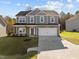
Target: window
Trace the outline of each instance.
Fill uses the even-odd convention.
[[[23,34],[26,33],[26,28],[19,28],[19,33]]]
[[[26,18],[24,16],[22,19],[22,23],[25,23],[26,22]]]
[[[19,17],[19,22],[21,23],[25,23],[25,19],[26,21],[25,17]]]
[[[41,16],[40,18],[40,22],[43,23],[44,23],[44,16]]]
[[[34,17],[32,15],[30,18],[30,23],[34,23]]]
[[[23,24],[25,22],[25,18],[23,16],[22,20]]]
[[[54,23],[55,21],[54,22],[54,17],[51,17],[50,19],[50,23]]]
[[[20,23],[22,23],[22,20],[20,18]]]

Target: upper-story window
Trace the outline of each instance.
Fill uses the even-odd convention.
[[[44,23],[44,16],[40,16],[40,22],[43,23]]]
[[[19,22],[21,23],[25,23],[26,21],[25,22],[26,18],[24,17],[19,17]]]
[[[30,18],[30,23],[34,23],[34,17],[32,15]]]
[[[55,18],[54,17],[50,17],[50,23],[55,23]]]
[[[22,23],[22,20],[20,20],[20,23]]]

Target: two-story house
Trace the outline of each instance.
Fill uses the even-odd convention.
[[[23,36],[34,37],[39,35],[40,36],[58,36],[59,34],[60,29],[59,20],[59,16],[57,12],[50,10],[41,10],[37,8],[36,9],[27,11],[20,11],[16,16],[17,20],[16,18],[16,22],[13,26],[15,31],[14,30],[14,35],[19,36]]]

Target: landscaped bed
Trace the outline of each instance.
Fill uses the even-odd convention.
[[[24,37],[1,37],[0,40],[0,54],[3,58],[4,56],[7,57],[3,59],[26,59],[28,58],[27,55],[27,49],[31,47],[37,47],[38,45],[38,39],[36,38],[30,38],[30,40],[25,40],[28,38]],[[30,58],[32,57],[28,57]],[[1,59],[1,56],[0,58]],[[10,58],[7,58],[8,57]],[[14,57],[15,58],[13,58],[13,57]]]
[[[74,44],[79,44],[79,32],[69,32],[63,31],[63,33],[62,31],[60,35],[62,39],[65,39]]]

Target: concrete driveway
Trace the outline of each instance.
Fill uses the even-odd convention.
[[[38,44],[39,50],[38,48],[39,52],[44,51],[55,50],[59,49],[63,49],[64,47],[62,43],[60,38],[56,36],[39,36],[39,38]]]
[[[60,49],[54,50],[42,51],[38,54],[38,59],[79,59],[79,45],[75,45],[65,40],[62,41],[62,42],[65,47],[68,47],[65,49]]]

